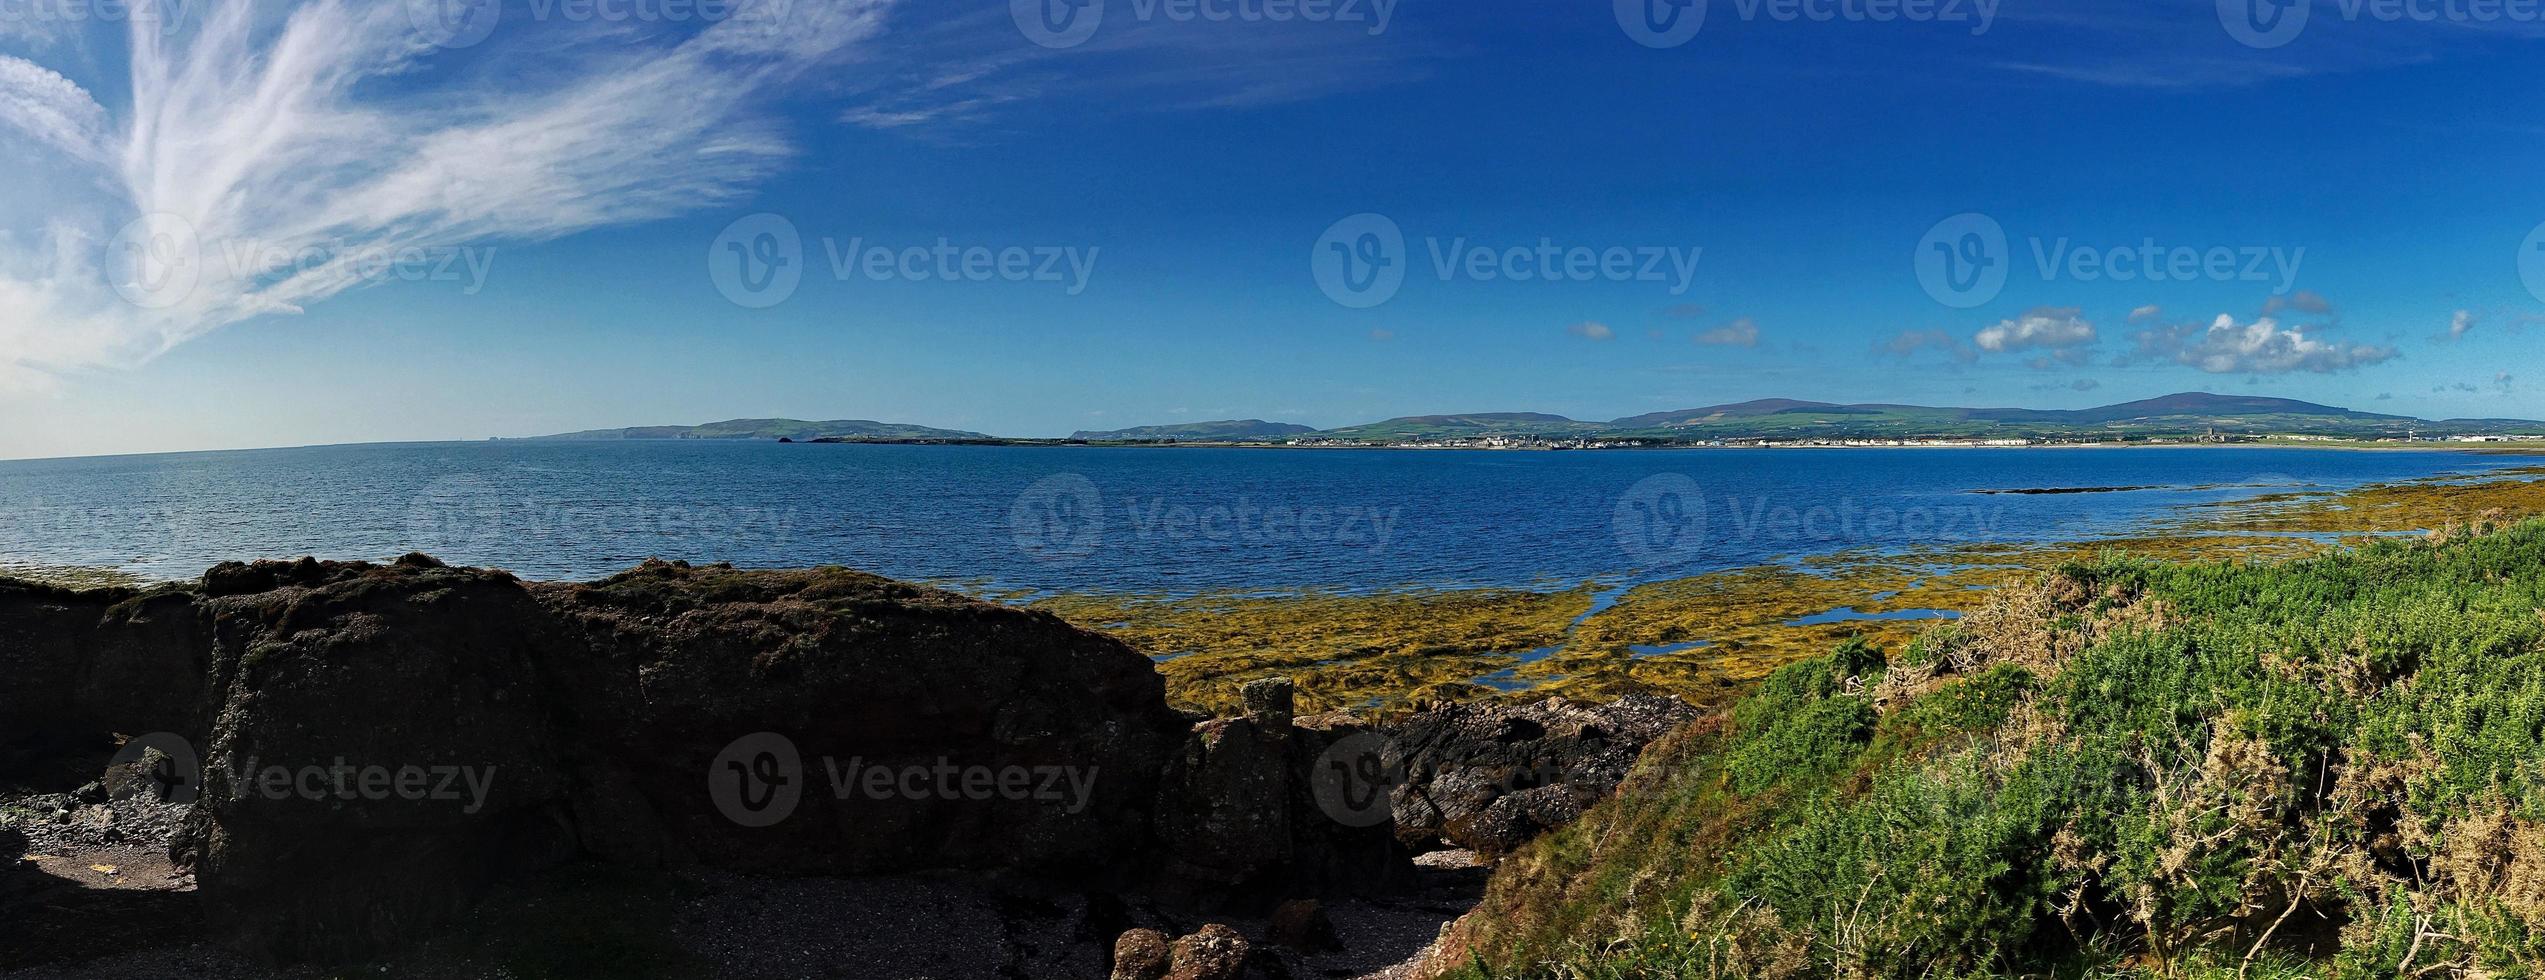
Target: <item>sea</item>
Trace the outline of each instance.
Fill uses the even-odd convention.
[[[2520,457],[2428,450],[2367,451],[2259,447],[1966,449],[1916,448],[1525,451],[923,446],[704,441],[498,442],[372,445],[0,462],[0,564],[114,570],[152,580],[189,580],[222,560],[302,557],[384,560],[412,551],[543,579],[601,578],[652,557],[764,567],[836,565],[998,594],[1268,592],[1627,583],[1846,552],[2068,540],[2120,534],[2240,499],[2431,477],[2464,478],[2533,462]]]

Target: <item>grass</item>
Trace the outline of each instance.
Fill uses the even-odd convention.
[[[1861,642],[1777,670],[1724,717],[1659,745],[1618,798],[1510,858],[1460,937],[1480,976],[1581,977],[1881,976],[2535,976],[2545,971],[2545,521],[2503,529],[2370,544],[2290,561],[2163,562],[2113,553],[2001,592],[1970,618],[1886,651]]]

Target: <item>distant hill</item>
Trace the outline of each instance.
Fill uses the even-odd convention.
[[[1080,431],[1073,434],[1072,439],[1092,441],[1165,441],[1188,442],[1272,440],[1316,432],[1313,427],[1289,423],[1279,423],[1248,419],[1137,427],[1106,431]]]
[[[1088,441],[1181,442],[1278,442],[1299,439],[1382,445],[1504,437],[1549,440],[1596,439],[1695,442],[1726,440],[2009,438],[2060,440],[2179,438],[2210,435],[2302,435],[2366,439],[2418,436],[2545,434],[2545,422],[2517,419],[2457,419],[2433,421],[2353,410],[2290,399],[2191,392],[2087,409],[1960,408],[1886,404],[1849,404],[1776,398],[1644,414],[1600,423],[1541,413],[1476,413],[1410,416],[1328,430],[1253,419],[1136,427],[1109,431],[1080,431],[1071,438]],[[983,433],[857,420],[814,422],[784,419],[742,419],[696,426],[662,426],[585,431],[541,439],[753,439],[915,441],[999,441]]]
[[[1562,416],[1538,413],[1479,413],[1471,414],[1413,416],[1318,432],[1318,438],[1352,441],[1416,441],[1440,439],[1468,439],[1494,437],[1567,437],[1597,435],[1611,428],[1607,424],[1577,421]]]
[[[2431,422],[2406,417],[2363,412],[2289,399],[2197,393],[2181,394],[2080,410],[1933,407],[1879,404],[1850,405],[1777,399],[1648,414],[1609,422],[1616,431],[1707,438],[1978,436],[2050,438],[2108,436],[2177,436],[2209,433],[2319,435],[2374,437],[2422,434],[2476,434],[2539,430],[2545,424],[2522,420],[2458,420]]]
[[[775,440],[783,438],[802,441],[825,438],[851,440],[987,440],[995,438],[982,433],[861,420],[808,421],[788,419],[739,419],[693,426],[654,426],[593,430],[538,437],[549,440],[666,440],[689,439],[733,440]]]

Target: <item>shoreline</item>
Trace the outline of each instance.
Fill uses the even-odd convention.
[[[235,454],[402,447],[452,447],[534,443],[582,445],[657,444],[944,447],[949,448],[1156,449],[1224,449],[1363,452],[1370,451],[1443,452],[1609,452],[1904,449],[2009,451],[2103,449],[2303,449],[2370,452],[2424,452],[2515,455],[2545,455],[2545,441],[2480,443],[2430,442],[2393,443],[2375,440],[2303,441],[2265,437],[2249,442],[2047,442],[2010,446],[1949,444],[1855,445],[1814,443],[1617,445],[1588,448],[1553,446],[1438,446],[1409,444],[1323,445],[1235,442],[1096,442],[1065,440],[813,440],[785,443],[767,439],[608,439],[574,440],[493,437],[481,439],[336,443],[181,450],[152,450],[124,453],[0,458],[0,466]]]

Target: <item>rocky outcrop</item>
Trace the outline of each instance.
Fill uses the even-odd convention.
[[[220,565],[195,589],[77,593],[0,583],[0,677],[0,734],[13,744],[53,733],[171,732],[199,752],[201,795],[174,850],[194,867],[214,933],[278,960],[349,960],[433,932],[473,904],[493,882],[583,856],[643,867],[706,866],[749,873],[856,874],[952,869],[1057,874],[1092,884],[1141,876],[1160,773],[1193,722],[1165,707],[1163,684],[1145,656],[1053,617],[837,569],[764,573],[656,562],[598,583],[545,585],[411,556],[390,565],[307,561]]]
[[[561,648],[559,630],[523,585],[505,573],[443,568],[424,559],[387,567],[307,563],[289,566],[225,566],[207,577],[202,609],[215,637],[209,686],[221,706],[204,751],[203,791],[177,852],[193,864],[212,924],[234,942],[284,960],[352,959],[430,932],[464,912],[499,878],[554,865],[577,854],[565,727],[556,713],[542,662]]]
[[[173,815],[200,792],[170,850],[193,870],[211,935],[274,960],[355,961],[442,929],[503,881],[571,861],[773,878],[965,871],[1142,892],[1179,907],[1253,919],[1285,899],[1383,891],[1412,872],[1410,853],[1445,838],[1488,852],[1503,851],[1612,791],[1645,743],[1692,713],[1667,699],[1435,708],[1393,733],[1344,715],[1295,718],[1289,681],[1261,681],[1244,688],[1245,716],[1207,721],[1172,712],[1151,661],[1117,641],[1041,614],[839,569],[764,572],[656,561],[597,583],[534,583],[412,555],[388,565],[306,561],[220,565],[194,587],[71,592],[0,581],[0,750],[89,738],[74,786],[94,778],[125,733],[123,777]],[[1242,938],[1205,931],[1155,951],[1133,943],[1131,966],[1181,976],[1225,976],[1250,957]],[[1332,942],[1334,927],[1312,902],[1286,905],[1272,945],[1307,952]]]
[[[1192,722],[1166,708],[1163,682],[1147,659],[1115,640],[1070,626],[1053,617],[840,569],[763,572],[655,562],[592,584],[539,586],[535,593],[576,647],[560,658],[559,707],[586,738],[578,772],[644,800],[683,856],[738,870],[843,874],[971,867],[1085,875],[1117,874],[1145,842],[1160,769]],[[753,759],[719,758],[739,740],[765,731],[794,754],[792,813],[763,827],[728,814],[737,791],[758,791],[757,774],[729,768]],[[598,849],[643,855],[643,841],[607,841]],[[727,781],[713,793],[699,790],[707,780]]]
[[[1200,723],[1167,765],[1155,813],[1159,849],[1168,859],[1168,886],[1195,886],[1257,904],[1267,903],[1285,891],[1376,890],[1385,888],[1410,855],[1397,848],[1383,825],[1342,819],[1316,794],[1317,767],[1331,763],[1336,745],[1358,738],[1375,752],[1380,737],[1356,722],[1325,718],[1315,728],[1295,724],[1293,683],[1285,678],[1252,682],[1242,689],[1247,715]]]
[[[178,590],[111,589],[76,591],[0,579],[0,772],[8,771],[35,755],[58,751],[66,733],[82,739],[108,732],[200,732],[206,720],[202,695],[207,647],[192,595]]]
[[[1444,842],[1489,856],[1507,852],[1539,834],[1577,819],[1584,808],[1614,793],[1646,745],[1695,718],[1696,710],[1672,698],[1632,696],[1607,705],[1586,704],[1559,697],[1523,704],[1496,702],[1444,705],[1416,715],[1397,730],[1387,749],[1387,768],[1402,781],[1393,791],[1393,821],[1397,837],[1411,848],[1432,849]]]

